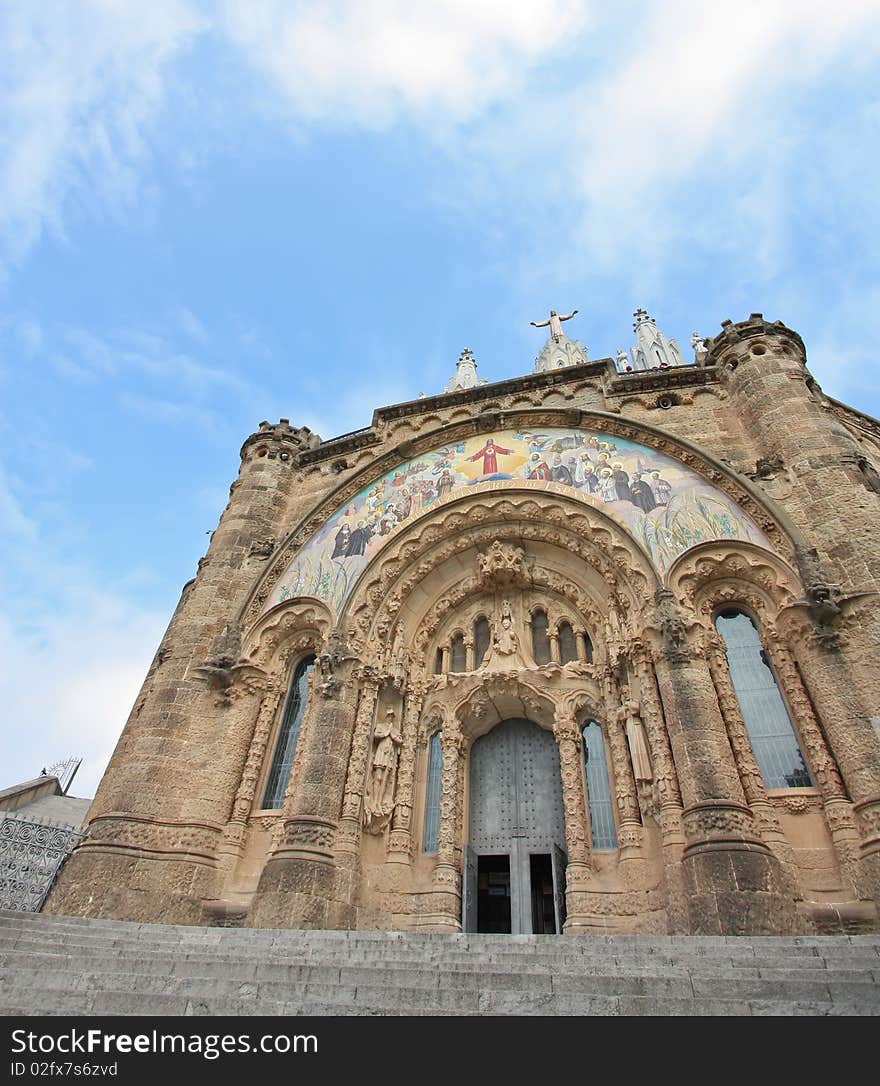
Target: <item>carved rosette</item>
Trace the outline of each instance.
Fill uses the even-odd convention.
[[[419,731],[419,720],[423,699],[420,689],[412,689],[408,695],[404,711],[403,741],[398,768],[397,801],[393,814],[387,852],[398,862],[409,862],[412,846],[412,819],[415,765]]]
[[[366,778],[370,744],[378,695],[378,683],[374,670],[365,668],[360,671],[361,688],[343,797],[343,803],[338,838],[338,848],[344,852],[355,852],[360,838],[361,814]]]
[[[582,747],[583,740],[573,715],[562,713],[555,718],[554,732],[559,752],[563,803],[565,818],[565,829],[569,868],[569,881],[577,881],[587,876],[591,860],[591,847],[587,832],[587,808],[584,777]]]

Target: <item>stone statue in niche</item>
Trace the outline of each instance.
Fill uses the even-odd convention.
[[[388,670],[393,683],[398,689],[402,689],[406,682],[410,667],[410,655],[406,648],[403,628],[399,626],[395,636],[389,660]]]
[[[395,805],[394,797],[399,753],[402,737],[397,727],[394,710],[388,707],[384,719],[378,722],[374,731],[372,764],[364,804],[364,825],[368,832],[380,834],[387,826]]]
[[[644,728],[640,715],[640,703],[630,697],[629,689],[625,687],[622,690],[622,704],[615,717],[625,728],[636,782],[653,781],[653,776]]]
[[[483,668],[494,671],[513,670],[528,666],[521,653],[510,601],[505,598],[501,605],[497,621],[494,625],[492,640],[483,660]]]

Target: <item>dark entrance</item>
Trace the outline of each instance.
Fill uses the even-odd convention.
[[[552,934],[561,932],[565,917],[565,892],[564,813],[557,747],[553,734],[524,719],[505,721],[475,742],[471,752],[469,842],[465,852],[463,879],[463,929],[467,931]]]
[[[489,933],[511,933],[511,879],[509,854],[501,856],[481,856],[478,860],[477,889],[477,931]]]

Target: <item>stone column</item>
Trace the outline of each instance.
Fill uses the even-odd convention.
[[[822,795],[832,839],[859,893],[880,902],[880,759],[877,754],[877,744],[847,667],[832,647],[824,648],[811,639],[798,642],[795,650],[803,662],[800,668],[786,641],[774,631],[767,638],[767,649],[784,691],[790,700],[815,778]]]
[[[359,674],[360,694],[343,797],[342,814],[336,841],[336,853],[358,855],[360,850],[364,793],[379,686],[378,678],[373,668],[362,668]]]
[[[343,803],[346,772],[355,724],[356,685],[351,681],[351,664],[345,659],[334,661],[332,673],[322,672],[317,686],[314,712],[308,732],[301,735],[291,794],[286,798],[284,832],[263,871],[248,920],[252,926],[269,926],[311,928],[352,926],[353,904],[335,899],[334,847]]]
[[[573,883],[583,882],[588,878],[591,866],[591,850],[583,762],[583,740],[573,714],[559,713],[554,724],[554,734],[558,745],[565,822],[566,844],[568,856],[568,870],[567,879]]]
[[[683,814],[686,843],[683,859],[692,932],[700,934],[769,934],[795,931],[795,907],[777,860],[759,837],[753,813],[747,804],[725,729],[708,665],[700,646],[691,642],[670,590],[658,590],[657,605],[661,641],[655,662],[660,691],[685,808]]]
[[[608,740],[608,748],[614,780],[616,803],[618,811],[618,835],[619,859],[624,864],[630,860],[642,858],[642,825],[636,785],[627,741],[622,725],[617,718],[620,701],[611,667],[606,666],[603,673],[603,689],[607,722],[604,732]]]
[[[571,713],[559,712],[554,723],[554,734],[558,745],[568,860],[566,872],[566,904],[567,918],[564,929],[566,933],[595,930],[595,919],[591,914],[589,884],[591,872],[591,851],[588,810],[585,787],[582,737],[574,717]]]
[[[446,721],[441,730],[442,767],[440,812],[438,836],[438,850],[433,882],[435,893],[431,895],[431,908],[439,927],[449,930],[461,930],[461,864],[464,756],[466,748],[465,740],[457,721]]]
[[[441,657],[442,661],[441,666],[441,673],[445,675],[449,673],[450,659],[450,647],[447,645],[441,647]]]
[[[269,678],[265,685],[265,690],[257,712],[247,755],[239,786],[236,792],[220,849],[221,864],[228,877],[233,871],[242,851],[249,816],[253,810],[256,788],[266,761],[266,751],[269,737],[276,719],[284,691],[281,683]]]
[[[548,631],[548,636],[550,648],[550,661],[554,663],[560,663],[560,655],[558,631],[555,628]]]
[[[668,930],[672,933],[684,933],[688,931],[687,894],[683,874],[682,857],[685,844],[681,794],[657,687],[657,681],[651,656],[643,640],[637,639],[631,645],[632,659],[638,681],[638,697],[650,749],[664,866],[663,873],[667,896]]]
[[[576,638],[580,660],[586,663],[590,663],[590,654],[588,650],[588,635],[587,631],[583,630],[577,632]]]
[[[470,672],[475,670],[474,647],[474,642],[472,638],[464,638],[465,658],[465,671]]]
[[[406,698],[403,719],[403,738],[398,769],[396,804],[393,814],[388,843],[387,858],[389,862],[410,865],[413,845],[412,840],[412,820],[415,770],[419,725],[423,696],[420,690],[410,689]]]
[[[657,682],[651,655],[643,641],[636,641],[633,646],[633,660],[638,682],[638,691],[642,714],[642,719],[648,738],[657,794],[658,816],[664,838],[673,838],[683,845],[682,808],[681,793],[657,688]]]

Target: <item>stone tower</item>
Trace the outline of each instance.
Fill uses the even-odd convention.
[[[490,384],[479,382],[470,351],[444,394],[378,409],[367,429],[326,442],[287,421],[262,425],[243,445],[240,473],[196,577],[185,587],[89,813],[89,835],[68,861],[47,904],[51,912],[183,923],[449,931],[771,933],[877,930],[880,893],[880,422],[826,396],[811,377],[798,333],[756,314],[699,343],[698,364],[690,366],[644,311],[637,311],[631,369],[588,355],[553,326],[535,373]]]

